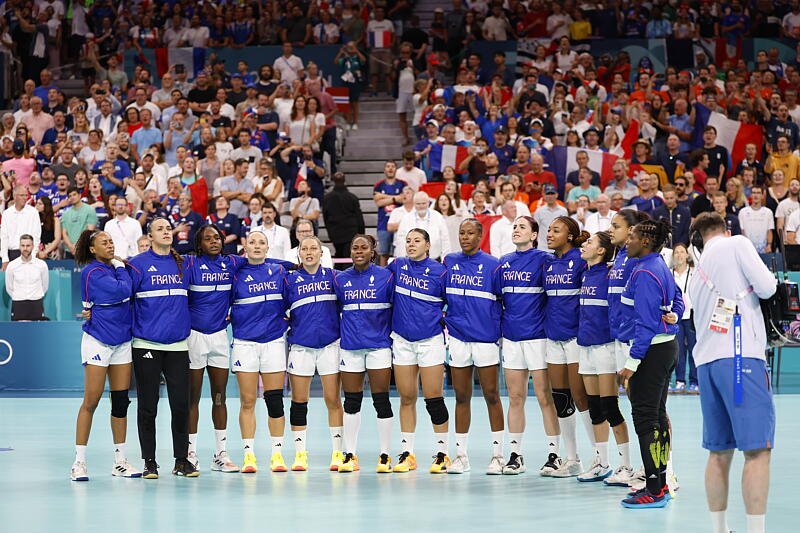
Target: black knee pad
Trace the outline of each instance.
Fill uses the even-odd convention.
[[[575,406],[570,389],[553,389],[552,394],[558,418],[567,418],[575,413]]]
[[[111,416],[117,418],[126,418],[127,414],[128,406],[131,402],[130,402],[127,389],[125,390],[110,391],[111,405]]]
[[[438,425],[443,424],[449,420],[449,416],[443,397],[438,397],[434,398],[425,398],[426,410],[427,410],[434,425]]]
[[[588,404],[591,421],[593,425],[599,425],[606,421],[605,413],[599,395],[587,395]]]
[[[308,402],[298,402],[292,401],[290,408],[290,424],[293,426],[307,426],[307,422]]]
[[[344,412],[348,414],[356,414],[360,412],[363,399],[363,390],[358,392],[344,392]]]
[[[275,389],[273,390],[268,390],[264,391],[263,395],[268,412],[268,416],[271,418],[280,418],[284,416],[283,391],[282,389]]]
[[[389,392],[382,392],[380,393],[373,393],[372,396],[373,405],[377,414],[377,418],[382,419],[391,418],[393,415],[392,407],[389,398]]]
[[[618,398],[614,395],[609,397],[602,397],[601,400],[606,418],[612,428],[618,426],[626,421],[619,408]]]

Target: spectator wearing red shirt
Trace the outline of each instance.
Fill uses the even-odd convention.
[[[557,178],[553,172],[544,169],[544,160],[542,156],[538,154],[534,154],[530,160],[530,172],[524,175],[525,191],[528,195],[531,202],[531,212],[535,211],[534,205],[542,196],[542,189],[545,184],[550,183],[557,187]]]

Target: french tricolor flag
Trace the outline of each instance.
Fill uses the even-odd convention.
[[[300,182],[307,180],[307,165],[303,162],[298,166],[298,170],[295,182],[294,187],[296,190]]]
[[[558,182],[559,195],[563,196],[565,189],[566,177],[570,172],[578,170],[578,165],[576,161],[576,156],[578,151],[586,151],[589,157],[589,168],[594,171],[599,173],[601,177],[601,191],[613,177],[612,169],[614,162],[618,159],[617,155],[596,150],[586,150],[576,147],[555,146],[545,154],[545,161],[548,165],[548,169],[555,174]]]
[[[758,158],[761,159],[761,149],[763,141],[763,133],[760,125],[747,124],[731,119],[720,113],[712,111],[701,103],[695,103],[695,118],[693,142],[693,148],[703,148],[703,129],[709,125],[714,126],[717,133],[716,144],[725,147],[730,155],[732,160],[731,171],[745,158],[745,146],[749,143],[754,143],[758,151]]]
[[[448,166],[453,167],[457,174],[459,171],[459,166],[469,155],[467,146],[435,144],[433,145],[429,154],[430,166],[432,170],[441,172]]]
[[[393,32],[389,31],[372,31],[368,33],[368,43],[371,48],[387,48],[392,46],[393,36]]]

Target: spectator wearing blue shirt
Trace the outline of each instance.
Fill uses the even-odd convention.
[[[40,83],[33,91],[33,96],[37,96],[40,97],[45,107],[49,106],[48,94],[50,89],[60,89],[55,85],[51,85],[52,75],[49,70],[45,68],[39,73]]]
[[[672,35],[672,27],[671,23],[663,14],[661,10],[658,6],[654,6],[652,12],[652,19],[646,24],[646,38],[664,38]]]
[[[161,131],[156,128],[152,125],[152,112],[148,109],[142,109],[140,112],[140,119],[143,125],[135,131],[131,139],[131,153],[140,164],[141,162],[141,157],[144,151],[154,144],[161,144],[162,140],[162,136]]]
[[[126,161],[118,158],[119,152],[119,146],[115,143],[109,143],[106,148],[106,159],[95,163],[94,169],[102,169],[103,164],[107,161],[112,163],[114,170],[113,176],[120,184],[115,181],[109,181],[101,171],[100,178],[101,184],[105,195],[115,194],[119,195],[124,194],[124,179],[131,178],[132,174],[130,167]]]
[[[748,31],[750,24],[750,20],[748,16],[742,13],[742,6],[739,4],[731,4],[731,11],[723,17],[721,27],[721,34],[726,38],[728,47],[735,47],[738,39],[744,35]],[[735,55],[730,53],[728,55]]]
[[[668,184],[663,187],[664,204],[652,210],[652,217],[654,220],[665,219],[670,223],[671,229],[671,233],[667,243],[669,248],[673,248],[677,244],[681,244],[688,245],[690,232],[691,218],[691,212],[687,206],[678,204],[677,199],[677,193],[675,187]]]
[[[240,232],[240,224],[239,220],[235,214],[229,212],[230,204],[228,200],[223,196],[219,196],[215,201],[215,212],[207,215],[206,222],[215,226],[220,229],[225,237],[223,247],[222,254],[227,255],[236,255]]]
[[[252,21],[247,19],[245,9],[241,6],[237,6],[235,10],[235,20],[229,24],[228,29],[231,39],[231,47],[239,49],[251,44],[255,37],[255,27]]]
[[[508,131],[503,125],[495,130],[494,135],[494,139],[495,141],[491,148],[491,151],[496,154],[499,162],[499,169],[500,173],[504,174],[514,158],[514,150],[508,143]]]
[[[786,104],[779,105],[777,110],[774,114],[770,112],[769,108],[759,94],[756,98],[756,103],[760,109],[764,118],[764,126],[766,131],[767,141],[774,147],[776,144],[778,135],[786,135],[790,141],[790,147],[797,147],[800,143],[800,129],[796,123],[792,121]]]
[[[392,248],[394,233],[388,230],[387,226],[390,214],[395,209],[403,206],[403,190],[408,184],[404,181],[396,178],[397,164],[393,161],[387,161],[384,165],[384,178],[375,184],[373,190],[373,199],[378,208],[377,225],[378,245],[377,249],[381,265],[386,265],[388,258],[392,253]]]
[[[52,113],[54,124],[54,126],[46,130],[45,131],[42,138],[41,144],[56,144],[58,133],[62,132],[66,133],[68,129],[66,126],[66,115],[64,111],[60,110],[57,110]]]
[[[318,199],[322,203],[324,196],[324,184],[323,180],[325,172],[324,165],[321,161],[314,159],[312,147],[306,144],[302,146],[293,144],[281,151],[281,158],[289,167],[290,171],[288,183],[290,193],[289,194],[290,199],[299,195],[296,188],[297,178],[302,173],[302,167],[305,166],[305,175],[311,190],[311,196]]]
[[[658,196],[658,175],[653,173],[649,174],[641,173],[638,179],[638,185],[640,190],[640,194],[632,198],[630,202],[631,207],[647,213],[652,216],[654,210],[663,204],[662,198]]]
[[[688,111],[688,105],[685,99],[677,99],[674,104],[674,113],[668,117],[669,125],[668,131],[677,135],[680,140],[680,144],[679,151],[684,152],[690,150],[689,142],[692,138],[693,132],[692,120]]]

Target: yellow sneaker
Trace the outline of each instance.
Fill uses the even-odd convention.
[[[338,472],[352,472],[360,470],[358,458],[355,454],[348,453],[344,455],[344,459],[338,467]]]
[[[340,467],[344,460],[344,454],[340,451],[334,451],[331,457],[331,461],[329,469],[331,471],[338,471],[339,467]]]
[[[256,457],[251,453],[246,453],[244,459],[244,464],[241,470],[242,473],[257,473],[257,464]]]
[[[435,474],[443,474],[447,473],[447,467],[450,466],[451,462],[448,456],[442,452],[439,452],[435,457],[433,462],[429,469],[430,473]]]
[[[417,463],[414,455],[407,452],[403,452],[399,457],[397,466],[396,464],[393,469],[394,472],[402,472],[400,473],[408,472],[417,468]]]
[[[271,458],[271,472],[285,472],[288,470],[281,453],[279,452],[274,452]]]
[[[307,450],[302,452],[296,452],[295,458],[294,462],[292,466],[292,471],[308,471],[308,454]]]
[[[387,454],[381,454],[379,458],[378,464],[376,470],[377,473],[391,473],[393,470],[391,459]]]

